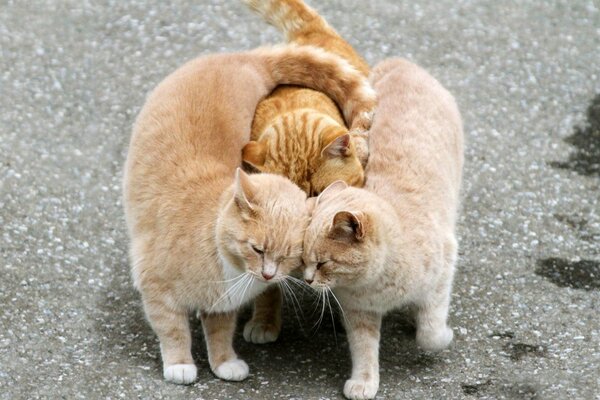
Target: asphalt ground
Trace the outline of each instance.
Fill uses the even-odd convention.
[[[132,123],[148,91],[176,67],[199,54],[243,50],[281,41],[281,36],[236,1],[14,1],[0,0],[0,399],[120,399],[340,399],[344,381],[350,374],[350,359],[342,327],[328,316],[317,330],[310,298],[305,297],[298,320],[289,306],[279,342],[262,346],[245,344],[240,330],[249,313],[242,314],[234,345],[251,368],[251,376],[242,383],[221,382],[210,373],[199,322],[194,320],[194,353],[199,370],[198,382],[186,387],[164,383],[157,340],[144,318],[139,297],[131,285],[127,255],[127,238],[121,203],[121,176]],[[587,0],[519,1],[464,0],[388,1],[310,1],[372,65],[390,56],[404,56],[427,68],[456,96],[464,118],[467,139],[462,208],[459,224],[460,252],[450,318],[456,337],[451,348],[439,354],[426,354],[416,348],[414,333],[402,310],[386,316],[382,330],[380,399],[600,399],[600,2]]]

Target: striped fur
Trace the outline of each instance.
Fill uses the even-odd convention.
[[[342,180],[351,185],[362,186],[364,179],[363,165],[368,155],[365,133],[372,119],[372,110],[366,110],[365,104],[375,105],[375,94],[366,79],[356,92],[360,95],[347,103],[342,116],[334,100],[317,91],[293,86],[280,87],[258,105],[253,123],[251,135],[252,140],[243,150],[243,160],[257,170],[286,176],[299,186],[309,195],[317,194],[333,181]],[[243,0],[267,21],[283,32],[291,45],[298,44],[313,46],[321,51],[323,58],[334,53],[349,62],[342,66],[339,76],[341,80],[358,72],[367,77],[369,68],[365,61],[312,9],[299,0]],[[354,121],[349,132],[344,121]],[[350,135],[350,140],[345,139]]]

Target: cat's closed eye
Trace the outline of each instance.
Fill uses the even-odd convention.
[[[318,264],[317,262],[316,269],[319,270],[326,264],[328,263],[326,262],[319,262]]]
[[[251,245],[252,248],[254,252],[261,256],[264,254],[264,250],[261,249],[254,245]]]

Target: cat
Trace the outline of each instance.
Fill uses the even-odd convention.
[[[364,179],[363,163],[368,156],[364,132],[357,130],[349,132],[336,105],[327,95],[314,90],[293,86],[280,86],[258,105],[252,125],[251,140],[243,149],[243,161],[250,171],[275,173],[289,178],[310,196],[315,196],[331,183],[337,180],[342,180],[351,185],[362,186]],[[267,21],[283,32],[290,43],[316,46],[341,57],[350,62],[354,68],[366,77],[369,72],[369,66],[339,34],[314,10],[300,0],[243,0]],[[253,317],[245,324],[244,337],[246,341],[254,343],[268,343],[277,340],[281,329],[281,314],[282,300],[280,291],[276,286],[258,296],[255,301]]]
[[[251,141],[243,148],[243,160],[259,171],[279,174],[289,178],[307,193],[314,196],[335,180],[343,180],[351,185],[362,186],[364,177],[361,161],[366,161],[367,151],[364,132],[349,132],[336,105],[326,94],[310,89],[294,86],[281,86],[258,104],[252,126]],[[369,66],[339,34],[316,12],[300,0],[243,0],[255,11],[285,34],[289,43],[315,46],[342,57],[366,77],[369,72]]]
[[[334,182],[313,201],[311,219],[304,241],[304,278],[315,290],[333,290],[342,310],[352,358],[352,373],[344,387],[344,395],[350,399],[372,399],[377,393],[379,382],[378,346],[382,316],[390,310],[407,305],[416,309],[417,342],[423,349],[433,351],[445,348],[453,339],[453,330],[446,325],[457,250],[455,232],[463,159],[463,134],[461,117],[454,99],[432,76],[418,66],[401,59],[387,60],[374,68],[371,79],[378,96],[376,116],[369,134],[370,155],[366,170],[365,188],[348,187],[343,181]]]
[[[248,376],[248,365],[238,358],[232,346],[237,308],[301,265],[303,233],[308,223],[305,193],[285,177],[270,174],[248,175],[239,170],[242,146],[249,140],[251,123],[257,103],[279,84],[294,83],[321,90],[337,100],[353,126],[369,127],[364,115],[371,112],[375,103],[372,89],[364,77],[350,69],[344,60],[309,46],[283,46],[238,53],[203,56],[187,63],[163,80],[148,97],[135,122],[124,172],[124,208],[131,242],[130,249],[131,268],[134,285],[140,292],[146,315],[159,340],[165,380],[187,385],[196,379],[197,369],[191,354],[191,337],[187,314],[199,310],[207,345],[209,364],[215,375],[224,380],[241,380]]]

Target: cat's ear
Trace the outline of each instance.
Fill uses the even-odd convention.
[[[315,206],[329,198],[348,187],[347,183],[341,180],[337,180],[332,183],[323,190],[319,195],[315,203]]]
[[[242,150],[242,158],[244,163],[248,164],[256,169],[260,171],[265,162],[266,158],[266,146],[262,143],[255,141],[251,141],[246,144]]]
[[[323,149],[321,153],[322,156],[326,154],[335,157],[340,157],[347,156],[349,153],[350,142],[351,138],[349,133],[345,133],[334,137],[326,136],[324,140],[324,145]]]
[[[234,189],[234,201],[242,213],[248,216],[254,213],[255,209],[254,199],[256,190],[257,190],[254,185],[250,180],[249,176],[241,168],[237,168],[236,171]]]
[[[358,212],[340,211],[334,216],[332,226],[329,235],[329,237],[335,240],[351,242],[362,241],[365,237],[366,216],[364,213]]]

